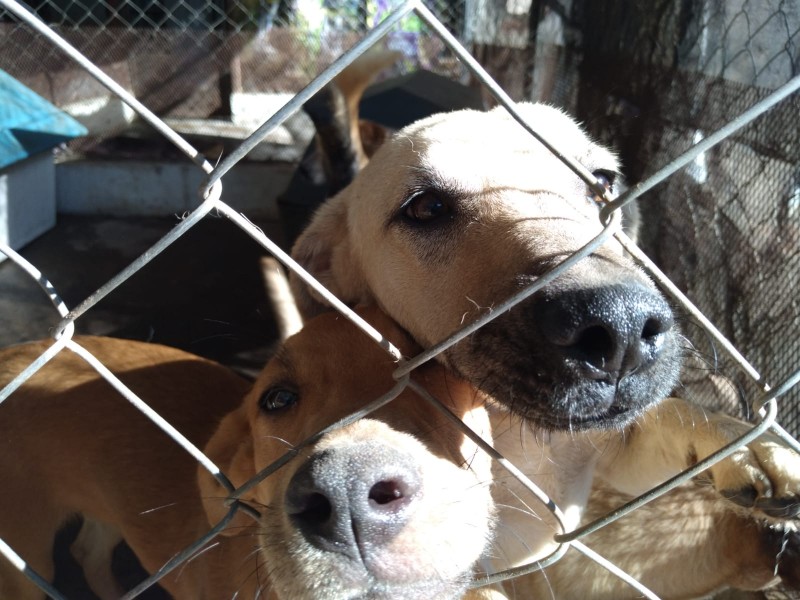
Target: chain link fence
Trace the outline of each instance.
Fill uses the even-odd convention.
[[[575,108],[592,132],[618,150],[632,182],[648,177],[678,153],[705,138],[800,72],[800,8],[794,2],[744,1],[722,3],[709,2],[611,3],[601,9],[594,3],[574,3],[573,33],[589,51],[580,54],[581,85]],[[798,188],[800,132],[796,122],[800,101],[795,95],[745,129],[698,158],[691,165],[648,194],[641,204],[644,219],[643,246],[661,267],[747,357],[773,381],[789,376],[800,360],[800,323],[797,301],[792,291],[800,280],[798,256]],[[712,405],[725,399],[728,410],[745,411],[756,391],[702,334],[693,337],[697,352],[693,370],[686,373],[686,394]],[[800,397],[795,389],[783,399],[782,423],[796,435],[800,429]],[[620,32],[612,38],[604,35],[610,30]]]
[[[121,2],[92,2],[90,7],[73,0],[56,0],[31,7],[62,37],[163,118],[181,120],[222,118],[240,126],[242,139],[386,15],[393,3],[388,1],[331,3],[318,0],[230,2],[226,0],[193,2],[137,0]],[[82,153],[119,151],[119,143],[108,148],[101,142],[130,129],[137,115],[78,68],[68,58],[6,11],[0,10],[0,55],[15,58],[2,64],[3,69],[42,96],[82,121],[90,130],[91,137],[71,144],[72,149]],[[424,25],[412,15],[382,43],[403,52],[408,59],[397,64],[396,74],[420,67],[458,78],[464,71],[437,38],[421,34]],[[460,7],[444,4],[444,20],[453,27],[464,30]],[[302,122],[298,136],[311,136],[310,125]]]
[[[671,160],[728,124],[799,74],[800,8],[789,2],[643,2],[471,1],[430,3],[262,1],[100,2],[87,6],[71,0],[52,0],[30,7],[49,27],[34,29],[23,8],[11,0],[0,0],[0,58],[1,68],[89,125],[93,137],[70,148],[72,152],[90,152],[141,119],[205,171],[204,202],[148,253],[72,310],[65,308],[50,285],[44,285],[61,315],[60,336],[48,357],[69,346],[75,321],[213,210],[225,215],[291,268],[297,268],[286,253],[220,198],[218,181],[360,51],[387,32],[386,42],[403,51],[408,60],[400,69],[426,68],[459,80],[486,83],[487,103],[509,99],[447,36],[453,33],[467,44],[514,99],[528,98],[561,104],[577,114],[595,136],[618,150],[630,182],[654,183],[633,188],[628,200],[643,197],[643,246],[679,288],[672,293],[679,303],[683,291],[762,372],[729,356],[719,335],[702,324],[692,331],[690,306],[686,326],[697,355],[684,375],[686,396],[749,417],[748,408],[761,398],[765,382],[780,383],[781,419],[795,435],[800,425],[796,370],[800,364],[799,310],[793,290],[798,278],[798,209],[800,182],[796,94],[762,112],[751,126],[725,134],[722,141],[680,161]],[[241,120],[250,137],[215,168],[159,118]],[[2,249],[43,284],[46,278],[12,250]],[[248,95],[278,101],[254,116]],[[69,56],[54,45],[56,36],[78,51]],[[26,379],[43,363],[43,359],[20,377]],[[78,68],[73,61],[78,54],[87,58]],[[189,550],[171,565],[177,566],[191,554]],[[13,549],[0,547],[4,555],[14,557]],[[40,582],[54,598],[59,593]]]

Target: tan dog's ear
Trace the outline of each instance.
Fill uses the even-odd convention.
[[[315,214],[310,224],[299,237],[292,250],[292,257],[331,292],[346,304],[370,303],[371,299],[364,281],[363,271],[352,247],[347,217],[347,188],[338,195],[324,203]],[[296,274],[292,273],[290,277],[291,288],[301,314],[306,320],[328,309],[328,304],[322,297],[303,282]]]
[[[211,459],[230,480],[236,488],[255,475],[254,453],[252,441],[252,435],[246,412],[246,407],[242,406],[226,416],[204,449],[205,454]],[[198,472],[198,480],[202,502],[210,525],[214,526],[222,520],[230,509],[224,504],[229,492],[201,465]],[[251,518],[241,511],[237,511],[233,520],[223,532],[224,535],[234,535],[242,533],[240,528],[256,524]]]

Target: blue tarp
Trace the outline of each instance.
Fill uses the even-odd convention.
[[[6,167],[27,157],[49,149],[59,144],[88,133],[86,128],[70,116],[63,112],[0,69],[0,168]]]

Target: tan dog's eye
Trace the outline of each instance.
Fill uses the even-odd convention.
[[[414,196],[406,203],[403,214],[410,220],[419,223],[427,223],[451,214],[451,207],[449,203],[438,195],[431,191],[424,191]]]
[[[299,395],[296,391],[283,387],[273,387],[265,391],[261,396],[259,400],[259,405],[262,410],[269,411],[274,411],[283,409],[295,404],[299,400]]]
[[[614,191],[614,185],[616,177],[616,172],[605,170],[597,170],[592,173],[598,181],[608,192],[613,193]],[[597,195],[591,187],[587,187],[587,194],[589,198],[597,202],[602,202],[603,198]]]

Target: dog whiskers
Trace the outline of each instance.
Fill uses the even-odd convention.
[[[261,534],[257,531],[252,531],[250,532],[244,532],[232,534],[229,534],[228,537],[233,538],[239,539],[256,538]],[[243,530],[248,528],[246,527],[242,527]]]
[[[502,522],[498,522],[497,529],[505,533],[504,538],[509,539],[513,539],[517,541],[530,552],[531,548],[527,542],[526,539],[521,536],[518,530],[505,524]],[[492,557],[500,559],[507,563],[509,562],[502,549],[497,543],[492,543],[492,547],[495,551]]]
[[[482,312],[489,314],[493,311],[493,306],[488,306],[484,307],[474,300],[468,296],[464,296],[470,303],[474,305],[477,311]],[[468,313],[465,313],[462,317],[462,326],[464,322],[464,319]]]
[[[272,586],[271,585],[272,578],[270,572],[266,580],[268,584],[264,584],[261,574],[263,570],[264,561],[261,554],[263,547],[260,543],[246,556],[246,560],[256,557],[256,564],[249,574],[246,575],[240,586],[244,586],[244,583],[252,577],[256,578],[257,584],[255,598],[266,598]],[[238,590],[234,598],[238,597]]]
[[[178,580],[184,573],[186,569],[194,560],[207,552],[207,551],[219,546],[220,542],[215,539],[210,541],[207,545],[199,549],[184,561],[181,563],[179,568],[175,570],[175,579]]]
[[[499,508],[502,508],[510,510],[524,515],[533,519],[537,521],[543,522],[545,520],[529,506],[527,504],[523,507],[504,503],[495,505]],[[516,496],[520,500],[520,496],[515,494],[515,498]],[[502,520],[498,524],[502,527]]]
[[[630,426],[610,432],[612,435],[593,436],[589,438],[589,442],[592,448],[596,451],[598,455],[603,455],[610,451],[612,447],[617,454],[621,454],[625,446],[625,442]],[[636,415],[630,425],[641,421],[641,415]],[[599,445],[600,440],[604,441],[603,446]]]
[[[220,333],[218,334],[214,334],[192,339],[192,344],[197,344],[207,342],[213,340],[222,340],[220,339],[234,340],[238,339],[236,334],[232,333]]]
[[[507,488],[507,492],[511,493],[515,499],[523,506],[517,506],[505,504],[497,504],[498,507],[508,508],[530,517],[538,521],[543,521],[544,519],[516,492],[511,488]],[[497,484],[497,479],[494,483]],[[511,479],[510,475],[508,479]]]
[[[297,448],[296,446],[287,440],[278,436],[272,435],[262,436],[262,439],[278,441],[291,450],[296,450]]]
[[[140,515],[145,515],[150,514],[157,511],[176,506],[180,503],[175,502],[152,508],[141,512]]]

